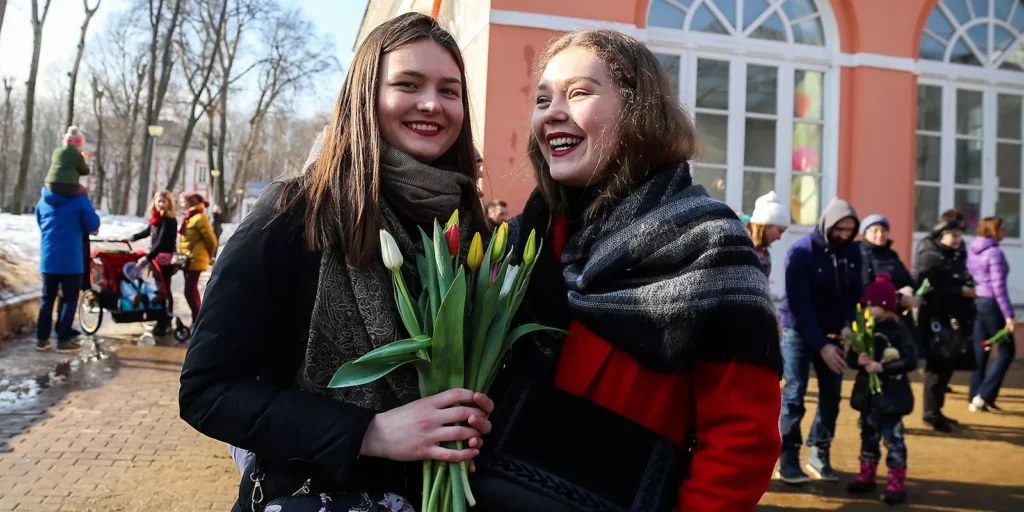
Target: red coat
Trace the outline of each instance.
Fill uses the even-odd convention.
[[[652,430],[682,446],[686,432],[695,421],[698,443],[687,479],[680,483],[677,511],[752,511],[767,488],[781,448],[781,440],[778,424],[781,406],[781,391],[776,370],[767,366],[731,362],[725,363],[695,362],[690,373],[664,374],[644,369],[631,357],[602,339],[579,322],[573,320],[561,352],[556,375],[556,387],[586,398]],[[565,220],[559,219],[552,234],[553,249],[559,257],[565,241]]]

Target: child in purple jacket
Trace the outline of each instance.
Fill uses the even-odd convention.
[[[977,235],[970,243],[967,260],[967,269],[976,282],[976,297],[977,319],[974,328],[975,355],[977,362],[977,368],[970,381],[969,408],[971,412],[987,411],[999,412],[1000,408],[995,405],[1004,377],[1015,355],[1014,339],[998,345],[996,360],[991,369],[987,367],[990,350],[981,344],[1005,327],[1012,333],[1015,325],[1013,308],[1008,293],[1007,280],[1009,265],[998,243],[1007,235],[1002,219],[998,217],[987,217],[979,223]]]

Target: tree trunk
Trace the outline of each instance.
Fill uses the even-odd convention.
[[[65,126],[70,126],[74,124],[75,96],[78,75],[86,41],[86,36],[89,23],[99,7],[101,0],[97,0],[97,4],[95,8],[89,9],[88,0],[83,0],[85,15],[85,19],[81,28],[80,37],[72,71],[70,77],[70,84],[68,102],[67,118]]]
[[[218,182],[218,201],[221,205],[227,218],[232,218],[233,212],[229,210],[228,202],[226,200],[225,182],[227,177],[224,155],[226,144],[227,120],[227,110],[228,92],[227,83],[220,93],[219,118],[219,128],[217,148],[217,165],[222,174]],[[232,175],[236,174],[239,170],[236,168],[232,170]],[[234,189],[229,192],[234,196]]]
[[[94,111],[97,121],[97,127],[98,133],[97,138],[95,160],[95,172],[98,182],[95,188],[94,199],[94,204],[101,209],[102,209],[106,179],[106,174],[103,159],[105,152],[103,146],[103,117],[102,104],[103,94],[99,86],[97,78],[93,75],[92,82],[92,86],[94,107]]]
[[[2,33],[2,27],[7,4],[7,0],[0,0],[0,33]]]
[[[22,214],[24,209],[24,197],[28,174],[31,162],[33,135],[33,121],[35,102],[35,92],[41,48],[43,27],[50,7],[51,0],[46,0],[41,18],[39,14],[38,0],[32,0],[33,50],[29,76],[26,86],[26,93],[24,131],[18,177],[15,186],[12,213],[17,214]]]
[[[124,160],[121,171],[118,177],[122,186],[120,200],[121,206],[120,211],[125,214],[129,213],[130,195],[132,179],[132,164],[135,138],[134,134],[141,109],[141,93],[146,73],[146,67],[144,66],[139,72],[138,79],[135,86],[133,101],[131,108],[130,124],[127,132],[129,135],[126,141]],[[147,196],[144,200],[148,200]]]
[[[14,78],[4,78],[3,82],[5,95],[4,110],[2,125],[2,135],[0,135],[0,212],[7,206],[8,186],[7,180],[8,178],[9,162],[8,162],[11,109],[10,99],[14,86]],[[0,2],[6,2],[6,0],[0,0]],[[2,12],[0,12],[0,17],[2,17]]]

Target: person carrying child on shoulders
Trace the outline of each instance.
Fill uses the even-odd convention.
[[[906,499],[904,489],[907,466],[907,455],[902,418],[913,411],[914,401],[908,374],[916,368],[918,356],[913,336],[897,315],[898,297],[891,276],[882,272],[864,291],[862,303],[873,315],[875,322],[874,358],[851,350],[847,354],[850,365],[859,367],[851,399],[852,408],[861,412],[859,423],[862,443],[859,476],[847,486],[848,493],[859,494],[872,492],[876,489],[875,476],[881,455],[879,443],[883,439],[887,450],[888,484],[880,499],[888,504],[902,503]],[[881,394],[872,394],[869,381],[871,373],[878,374],[881,381]]]

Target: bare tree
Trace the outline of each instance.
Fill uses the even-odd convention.
[[[5,97],[4,106],[4,111],[2,125],[2,135],[0,135],[0,212],[6,204],[7,195],[8,161],[10,127],[11,119],[11,95],[13,91],[15,82],[13,77],[5,77],[3,80],[3,85]],[[2,18],[2,10],[0,10],[0,18]],[[5,4],[7,0],[0,0]],[[3,4],[3,8],[7,7]]]
[[[7,5],[7,0],[0,0],[0,30],[2,30],[2,27],[5,13]]]
[[[216,65],[226,21],[228,0],[220,0],[219,13],[214,12],[218,0],[208,0],[187,26],[191,27],[193,33],[187,34],[184,27],[179,33],[179,45],[181,57],[182,69],[185,74],[185,81],[192,95],[188,108],[188,118],[172,173],[165,188],[172,191],[180,175],[195,127],[206,108],[198,111],[203,94],[209,86],[210,79]],[[208,164],[207,173],[211,169]]]
[[[29,76],[26,87],[24,132],[18,178],[14,189],[13,213],[21,214],[23,210],[26,181],[31,161],[33,121],[35,102],[35,91],[38,72],[42,38],[42,30],[50,8],[51,0],[46,0],[40,17],[38,0],[31,0],[32,12],[33,40],[33,51]]]
[[[94,165],[97,182],[93,196],[94,203],[102,208],[106,178],[106,173],[103,161],[105,155],[104,146],[104,122],[102,104],[104,93],[97,78],[94,74],[91,81],[94,114],[96,119],[98,131],[94,161]]]
[[[90,22],[100,6],[101,0],[96,0],[96,6],[90,9],[88,0],[83,0],[83,6],[85,13],[85,19],[81,28],[80,37],[72,70],[69,75],[70,77],[70,83],[68,101],[67,120],[65,125],[70,126],[74,124],[74,115],[76,95],[76,86],[81,62],[85,48],[87,30]]]
[[[139,185],[135,215],[143,217],[149,195],[152,155],[151,137],[147,127],[157,123],[170,80],[172,70],[174,33],[178,26],[183,6],[185,0],[174,0],[170,18],[165,22],[163,15],[165,2],[170,0],[148,0],[151,32],[148,69],[149,72],[145,124],[141,132],[143,145],[139,173]],[[161,41],[161,26],[166,27]],[[161,58],[158,63],[158,52]],[[159,66],[159,77],[156,75]]]
[[[297,10],[276,12],[267,18],[262,30],[266,55],[259,66],[258,97],[248,123],[249,130],[245,140],[239,148],[232,175],[231,190],[244,186],[251,163],[258,148],[263,123],[267,115],[282,97],[310,83],[312,78],[338,67],[338,63],[333,57],[333,48],[324,40],[310,36],[316,33],[313,24],[302,17]],[[227,202],[225,213],[230,219],[241,198],[233,194]]]

